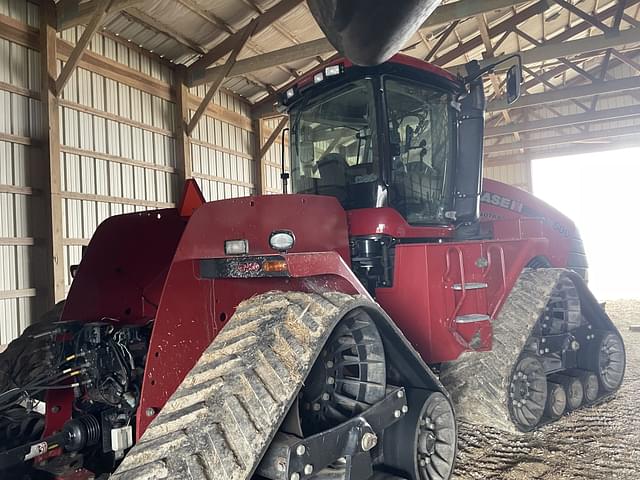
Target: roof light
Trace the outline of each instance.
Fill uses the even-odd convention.
[[[272,248],[277,251],[283,252],[291,249],[295,243],[295,239],[294,235],[291,231],[285,230],[279,230],[271,233],[269,239],[269,243]]]
[[[225,255],[244,255],[248,254],[249,249],[248,240],[242,239],[237,240],[226,240],[224,243]]]
[[[324,80],[324,76],[323,72],[319,72],[314,75],[313,80],[314,84],[320,83],[320,82]]]
[[[339,75],[341,72],[341,64],[336,64],[338,65],[333,65],[325,67],[324,73],[326,77],[329,77]]]
[[[295,93],[293,88],[291,88],[287,90],[285,94],[287,99],[291,99],[294,95],[294,93]]]

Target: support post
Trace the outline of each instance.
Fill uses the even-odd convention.
[[[178,179],[178,197],[179,199],[186,180],[192,177],[191,148],[189,135],[187,131],[187,126],[189,122],[189,90],[186,84],[186,66],[180,65],[175,68],[175,86],[174,84],[176,102],[175,107],[175,127],[176,149],[176,167]]]
[[[48,266],[46,278],[47,288],[42,292],[45,297],[46,307],[51,308],[53,304],[65,298],[65,274],[64,265],[62,204],[61,189],[59,104],[55,88],[57,73],[56,46],[56,12],[53,0],[41,0],[40,27],[41,91],[43,131],[42,152],[42,175],[43,180],[42,191],[44,207],[40,213],[44,221],[41,225],[45,246],[44,257]]]
[[[260,155],[264,133],[263,126],[263,120],[260,118],[255,118],[252,122],[252,126],[254,138],[253,156],[254,160],[255,181],[254,182],[256,195],[261,195],[264,193],[263,174],[264,167],[263,160],[263,156]]]
[[[89,23],[74,48],[55,83],[55,92],[58,97],[60,95],[82,56],[86,47],[94,34],[102,24],[109,10],[112,0],[99,0],[94,13]]]

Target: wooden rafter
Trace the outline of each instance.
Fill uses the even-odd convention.
[[[192,64],[188,69],[189,84],[193,86],[204,75],[206,68],[222,58],[233,49],[238,39],[242,36],[248,25],[237,31],[214,47],[201,58]],[[255,23],[253,29],[254,34],[258,33],[282,16],[298,6],[303,0],[283,0],[273,7],[254,19]]]
[[[109,10],[112,0],[98,0],[96,4],[96,8],[90,21],[74,48],[63,68],[55,83],[55,93],[59,96],[64,88],[74,70],[75,69],[92,37],[102,24]]]
[[[254,19],[244,30],[242,35],[236,38],[236,44],[230,54],[222,69],[218,72],[217,76],[212,82],[197,110],[187,126],[186,133],[190,136],[201,117],[204,113],[208,105],[220,87],[223,81],[235,63],[238,55],[246,43],[248,39],[253,33],[257,23]]]
[[[606,34],[613,33],[613,29],[605,24],[595,16],[589,14],[572,4],[566,0],[552,0],[556,3],[562,7],[590,24],[595,27],[599,29]]]
[[[288,116],[284,116],[280,121],[276,127],[265,142],[260,149],[258,157],[261,161],[267,152],[278,137],[282,132],[288,122]]]

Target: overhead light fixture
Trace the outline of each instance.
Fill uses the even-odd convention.
[[[287,90],[285,94],[287,99],[291,99],[294,95],[295,92],[293,88],[291,88]]]
[[[319,72],[314,75],[313,80],[314,84],[316,84],[321,82],[324,80],[324,76],[323,72]]]

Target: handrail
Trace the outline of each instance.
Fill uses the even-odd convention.
[[[500,262],[502,284],[497,296],[497,300],[492,311],[490,313],[491,319],[494,319],[498,311],[499,307],[502,303],[507,293],[506,264],[504,253],[504,249],[499,245],[490,245],[487,250],[487,257],[488,265],[484,275],[483,274],[483,279],[487,280],[488,275],[494,262],[491,254],[492,250],[498,250]]]

